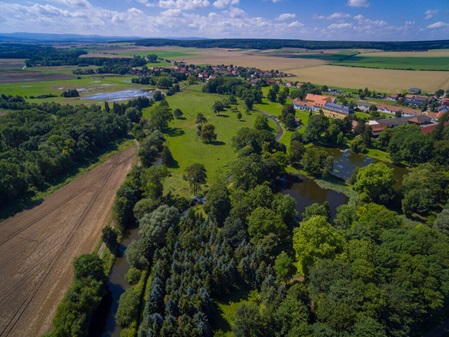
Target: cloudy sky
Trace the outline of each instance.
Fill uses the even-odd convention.
[[[97,0],[0,0],[0,32],[68,33],[125,36],[160,37],[254,38],[282,38],[316,40],[413,40],[449,39],[449,11],[448,0],[292,0]]]

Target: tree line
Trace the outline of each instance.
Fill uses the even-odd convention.
[[[384,41],[380,42],[372,41],[311,41],[288,39],[218,39],[196,40],[149,39],[135,40],[135,45],[148,46],[172,46],[202,48],[229,48],[252,49],[269,49],[292,48],[317,49],[378,49],[388,51],[424,51],[434,49],[449,48],[449,40],[419,41]]]

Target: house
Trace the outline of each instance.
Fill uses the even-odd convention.
[[[314,103],[307,101],[303,101],[298,98],[297,98],[293,100],[293,105],[295,109],[302,110],[317,112],[319,112],[319,107],[315,107]]]
[[[399,112],[404,116],[414,116],[421,115],[421,111],[417,109],[415,109],[404,107],[396,106],[381,104],[377,104],[376,107],[378,111],[394,114],[398,112]]]
[[[336,101],[336,99],[332,97],[319,95],[308,93],[305,99],[305,101],[307,101],[312,102],[314,105],[320,107],[324,107],[325,103],[335,103]]]
[[[388,101],[397,101],[399,96],[397,95],[399,94],[394,94],[392,95],[391,95],[388,97],[387,98]]]
[[[364,112],[370,111],[369,110],[370,106],[371,105],[367,104],[358,103],[357,106],[358,109]]]
[[[445,106],[449,107],[449,98],[441,98],[441,99],[440,101],[443,106]]]
[[[421,89],[419,88],[413,88],[415,87],[411,88],[407,91],[411,94],[421,94]]]
[[[326,102],[323,108],[322,109],[325,115],[332,118],[339,118],[341,119],[349,115],[354,113],[353,109],[347,106],[339,104]]]
[[[411,124],[416,124],[423,128],[425,126],[431,124],[431,118],[423,115],[423,116],[404,117],[392,118],[381,119],[374,121],[369,121],[367,125],[371,126],[372,131],[372,135],[376,137],[384,130],[388,128],[392,128],[400,125]]]
[[[421,133],[426,134],[432,134],[438,125],[437,123],[433,124],[424,126],[421,126]],[[444,127],[447,127],[449,125],[449,121],[444,123]]]
[[[429,102],[433,99],[423,95],[415,95],[407,94],[405,97],[405,102],[408,104],[412,105],[419,106],[423,105],[426,101]]]

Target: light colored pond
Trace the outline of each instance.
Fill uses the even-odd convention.
[[[99,93],[87,96],[82,97],[81,100],[95,100],[112,102],[123,101],[133,99],[138,97],[143,96],[150,98],[152,98],[154,93],[153,91],[135,90],[123,90],[125,91],[120,91],[104,93]]]

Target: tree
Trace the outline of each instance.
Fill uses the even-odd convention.
[[[198,195],[196,194],[201,190],[200,185],[205,184],[207,180],[207,174],[204,165],[196,163],[186,168],[185,171],[184,180],[188,181],[194,195]]]
[[[228,194],[228,190],[226,186],[221,184],[217,184],[212,187],[208,192],[206,196],[207,203],[204,205],[204,209],[208,216],[216,222],[218,226],[223,226],[225,220],[228,216],[231,208],[231,204],[230,199]]]
[[[321,216],[314,216],[307,220],[300,223],[300,227],[294,229],[293,240],[293,247],[296,253],[297,267],[299,273],[303,275],[307,275],[311,267],[320,259],[332,259],[338,254],[342,252],[345,242],[344,237],[328,223],[325,217]]]
[[[362,194],[362,198],[367,198],[367,200],[382,204],[387,204],[393,199],[393,186],[396,180],[393,175],[393,169],[389,168],[386,164],[380,162],[375,164],[371,164],[365,167],[359,169],[356,177],[356,181],[354,185],[354,190],[360,194]]]
[[[402,126],[395,127],[389,145],[389,151],[391,158],[394,163],[399,163],[403,160],[409,164],[420,163],[427,161],[432,154],[433,146],[432,138],[426,135],[422,134],[418,125],[400,125]]]
[[[446,235],[449,235],[449,204],[438,214],[437,214],[433,227],[436,230]]]
[[[294,268],[293,261],[288,255],[288,254],[283,251],[276,258],[275,263],[273,268],[276,273],[278,280],[285,282],[291,278],[291,277],[294,273]]]
[[[305,148],[303,143],[298,141],[294,140],[290,142],[289,155],[289,160],[291,164],[296,164],[300,163],[302,159],[305,152]]]
[[[324,204],[315,203],[305,208],[305,212],[301,215],[303,221],[310,219],[313,216],[321,216],[325,217],[327,221],[330,221],[330,207],[328,202],[322,203]]]
[[[448,196],[449,177],[439,168],[431,164],[428,163],[422,164],[415,168],[411,169],[409,173],[404,177],[402,185],[402,190],[404,197],[402,201],[403,210],[405,214],[410,214],[413,212],[420,214],[427,215],[431,211],[439,209],[442,204],[446,203]]]
[[[244,101],[246,106],[247,110],[249,110],[249,111],[253,109],[254,99],[250,97],[246,97]]]
[[[162,151],[161,154],[162,165],[169,167],[175,162],[172,154],[170,150],[167,146],[164,146]]]
[[[286,121],[286,119],[289,114],[295,116],[296,112],[296,111],[294,108],[293,104],[290,104],[290,105],[283,107],[281,114],[279,117],[279,118],[284,124]]]
[[[324,137],[324,132],[328,129],[330,124],[329,120],[325,115],[321,114],[313,114],[309,119],[309,121],[307,125],[305,133],[305,137],[309,140],[313,142],[317,142],[321,141]]]
[[[159,57],[155,54],[149,54],[148,56],[147,54],[147,59],[149,63],[156,63],[158,58]]]
[[[242,116],[242,113],[240,111],[236,114],[238,115],[236,116],[238,120],[241,120]]]
[[[195,85],[196,79],[194,75],[189,75],[187,79],[188,86],[189,85],[193,85],[194,83]]]
[[[266,336],[266,328],[258,309],[254,304],[243,304],[237,308],[235,315],[235,325],[233,328],[233,332],[235,337],[261,337]]]
[[[212,107],[214,112],[214,113],[219,114],[220,112],[225,110],[225,106],[222,101],[215,101]]]
[[[103,261],[99,258],[97,254],[83,254],[76,258],[73,263],[74,267],[74,276],[76,280],[87,281],[90,279],[98,281],[104,281],[106,277],[104,269]]]
[[[183,117],[183,112],[178,108],[176,108],[173,113],[174,117],[177,119],[181,119],[182,115]]]
[[[254,124],[254,129],[259,130],[268,130],[269,132],[270,128],[268,122],[268,117],[263,114],[259,114],[258,116],[257,114]]]
[[[270,234],[274,234],[274,236],[279,243],[285,240],[288,234],[287,227],[280,215],[269,209],[261,207],[257,207],[251,214],[248,220],[248,233],[250,236],[251,240],[254,244],[259,245],[263,240],[266,237]]]
[[[210,143],[218,138],[215,132],[215,126],[211,124],[207,124],[203,126],[200,133],[200,138],[203,142],[204,143]]]
[[[120,298],[117,310],[116,317],[117,324],[123,327],[129,326],[134,320],[136,320],[138,315],[140,302],[139,294],[132,288],[128,288],[120,297]]]
[[[207,120],[203,113],[199,112],[196,117],[195,123],[198,124],[202,124],[207,123]]]
[[[301,164],[306,171],[310,174],[317,177],[325,176],[329,175],[332,171],[333,167],[333,157],[328,155],[322,150],[318,150],[311,148],[306,148],[305,152],[301,161]]]
[[[102,228],[102,235],[101,239],[111,251],[115,248],[118,242],[117,240],[118,236],[117,232],[111,227],[109,226]]]
[[[271,102],[275,102],[276,100],[276,93],[273,89],[269,89],[268,93],[267,94],[267,99],[271,101]]]
[[[173,120],[173,115],[169,107],[163,104],[160,104],[154,108],[150,113],[150,125],[155,129],[161,132],[163,132],[167,131],[169,122]],[[164,99],[161,103],[166,101]]]

